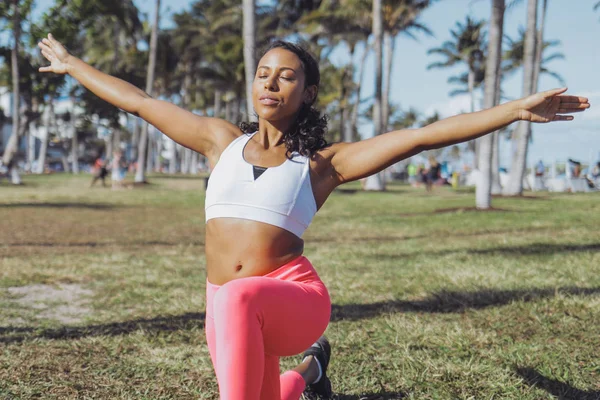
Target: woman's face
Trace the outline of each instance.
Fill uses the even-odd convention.
[[[253,85],[253,107],[260,118],[270,121],[282,121],[295,118],[296,114],[304,102],[311,102],[316,86],[305,88],[305,75],[299,58],[294,53],[282,48],[275,48],[266,53],[259,62]]]

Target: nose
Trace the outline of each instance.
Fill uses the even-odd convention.
[[[274,76],[271,76],[264,80],[264,88],[267,90],[272,91],[277,91],[276,80]]]

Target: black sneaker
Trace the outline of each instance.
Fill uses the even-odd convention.
[[[332,399],[333,394],[330,381],[326,373],[330,359],[331,353],[331,348],[326,336],[321,336],[309,349],[304,352],[303,359],[306,357],[311,355],[317,359],[322,369],[322,375],[317,383],[308,384],[303,394],[303,399],[310,400]]]

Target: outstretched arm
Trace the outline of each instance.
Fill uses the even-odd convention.
[[[447,146],[477,138],[520,120],[542,123],[557,121],[570,121],[574,117],[570,115],[563,115],[586,110],[590,105],[587,98],[575,96],[561,95],[568,89],[564,88],[538,93],[528,97],[513,101],[482,111],[454,116],[434,123],[423,128],[394,131],[365,140],[353,143],[337,143],[331,146],[331,150],[334,154],[331,159],[332,166],[335,171],[339,184],[362,178],[378,172],[397,162],[423,151]]]
[[[180,144],[207,156],[212,152],[215,143],[225,131],[235,132],[240,130],[229,122],[219,119],[199,116],[167,102],[151,98],[147,93],[129,83],[99,71],[81,60],[69,54],[61,44],[49,34],[47,38],[43,39],[38,45],[43,55],[51,62],[50,66],[40,68],[39,72],[52,72],[62,74],[68,73],[85,87],[104,100],[127,112],[137,115],[156,127],[162,132]]]

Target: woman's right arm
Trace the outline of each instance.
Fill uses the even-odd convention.
[[[154,99],[142,90],[127,82],[104,73],[94,68],[83,61],[69,54],[59,42],[50,35],[39,44],[44,56],[51,62],[51,66],[39,68],[40,72],[67,73],[96,95],[106,101],[125,111],[141,117],[179,144],[210,157],[214,151],[217,143],[221,141],[228,143],[231,139],[231,135],[236,135],[240,129],[228,122],[217,118],[201,117],[165,101]]]

